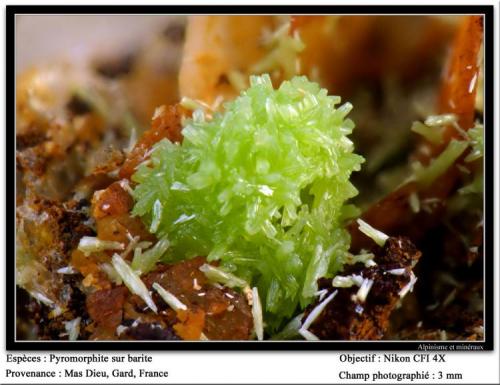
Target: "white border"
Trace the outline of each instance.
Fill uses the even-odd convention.
[[[76,341],[58,340],[49,340],[45,341],[33,340],[19,340],[15,339],[15,343],[31,343],[36,342],[41,344],[60,343],[76,344],[93,343],[93,344],[111,342],[115,344],[137,344],[142,343],[181,344],[186,341],[161,341],[155,340],[149,341],[125,341],[121,340],[113,341],[90,341],[80,340]],[[289,343],[295,344],[299,343],[314,344],[320,344],[324,343],[335,344],[374,342],[367,340],[346,341],[332,340],[322,340],[316,341],[298,340],[288,341],[265,340],[257,342],[262,345]],[[95,14],[73,14],[69,13],[65,14],[38,14],[22,13],[15,16],[33,16],[37,17],[52,16],[59,16],[63,17],[68,15],[75,16],[132,16],[136,15],[145,16],[158,16],[158,14],[150,14],[146,13],[134,14],[115,14],[111,13]],[[235,344],[257,343],[255,341],[233,340],[226,340],[222,341],[190,341],[190,343],[203,344],[216,344],[220,342]],[[382,342],[400,343],[439,344],[439,341],[433,340],[385,340]],[[485,327],[485,332],[482,340],[474,341],[475,342],[484,342],[486,339],[486,323],[485,286],[483,283],[483,324]],[[227,16],[244,15],[249,16],[254,15],[271,15],[266,13],[256,13],[242,14],[234,13]],[[389,16],[419,15],[435,15],[431,14],[394,13]],[[461,340],[446,340],[445,343],[467,344],[467,341]],[[383,13],[377,14],[378,13],[357,14],[342,13],[342,15],[388,15]],[[172,13],[172,15],[181,16],[188,16],[191,14],[179,13]],[[483,262],[483,279],[486,279],[486,268]],[[296,15],[293,13],[278,13],[275,15]],[[486,227],[483,227],[483,237],[486,237]],[[483,199],[483,215],[485,212],[485,199]],[[487,82],[486,73],[484,74],[484,85]],[[484,27],[483,35],[483,39],[487,38]],[[476,14],[482,15],[486,26],[485,14]],[[16,303],[16,292],[14,292],[14,303]],[[14,325],[16,322],[16,315],[13,313],[14,321]],[[316,15],[333,15],[331,14],[321,13]],[[17,64],[15,60],[14,67],[16,73]],[[471,14],[452,14],[455,15],[473,15]],[[483,167],[484,167],[486,155],[483,160]],[[446,16],[446,14],[434,14],[437,15],[442,15]],[[486,256],[483,253],[483,261]],[[14,23],[16,30],[16,19]],[[16,276],[14,266],[14,276]],[[206,13],[209,15],[213,13]]]

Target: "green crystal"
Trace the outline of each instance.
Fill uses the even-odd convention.
[[[135,205],[133,213],[140,216],[159,238],[167,238],[171,244],[161,261],[170,262],[205,255],[211,261],[218,260],[221,268],[258,287],[264,310],[264,320],[269,331],[273,331],[296,313],[298,307],[304,307],[314,299],[318,278],[332,275],[340,269],[345,261],[350,242],[349,234],[344,228],[344,221],[354,209],[345,202],[358,193],[349,180],[351,173],[360,169],[363,158],[353,152],[353,144],[347,137],[355,126],[346,116],[352,108],[348,102],[336,108],[341,97],[327,95],[327,91],[302,76],[282,83],[275,91],[268,75],[250,77],[250,87],[234,100],[225,104],[223,112],[208,120],[200,110],[194,112],[193,118],[184,123],[182,144],[175,144],[165,139],[154,145],[150,163],[141,165],[132,178],[137,185],[134,191]]]

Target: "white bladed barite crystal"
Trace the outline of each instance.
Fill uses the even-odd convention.
[[[92,253],[108,250],[124,250],[125,246],[124,244],[119,242],[113,241],[100,240],[100,239],[96,237],[85,236],[80,239],[77,249],[78,248],[86,257]]]
[[[135,294],[142,298],[144,301],[153,312],[157,313],[157,307],[153,301],[151,296],[147,288],[138,275],[119,255],[115,253],[112,258],[112,264],[117,273],[119,274],[125,284],[133,294]]]
[[[357,222],[359,226],[359,230],[370,238],[381,247],[384,246],[385,243],[389,237],[389,236],[382,232],[374,228],[367,223],[361,219],[357,219]]]
[[[155,282],[152,286],[158,293],[162,298],[172,309],[176,311],[181,310],[187,310],[187,306],[183,303],[176,297],[170,292],[164,289],[162,286]]]
[[[365,302],[371,288],[374,282],[373,280],[365,278],[362,283],[357,293],[356,292],[356,297],[359,302]]]
[[[253,300],[252,308],[252,312],[254,324],[254,329],[258,340],[261,341],[263,340],[264,327],[263,326],[263,319],[262,308],[258,291],[258,290],[255,286],[252,290]]]
[[[338,292],[339,291],[335,290],[311,311],[299,330],[299,332],[304,338],[312,340],[319,339],[315,335],[308,330],[311,325],[317,318],[328,304],[334,299]]]

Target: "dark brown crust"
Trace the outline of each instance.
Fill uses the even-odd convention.
[[[120,325],[123,315],[123,308],[127,295],[127,288],[123,286],[119,286],[108,290],[100,290],[93,293],[87,297],[86,306],[90,317],[95,321],[97,325],[103,328],[114,332],[116,328]]]
[[[133,340],[180,340],[180,338],[176,335],[174,330],[170,327],[163,327],[162,325],[153,323],[139,323],[136,325],[132,324],[124,333],[124,337],[129,338]]]
[[[18,210],[18,217],[19,225],[24,235],[20,238],[24,240],[23,245],[27,254],[35,256],[46,266],[51,270],[56,270],[66,265],[69,258],[70,251],[76,248],[81,237],[88,235],[93,235],[93,231],[83,223],[89,218],[81,210],[85,205],[86,201],[71,201],[64,204],[55,201],[43,199],[36,199],[24,204],[22,210]]]
[[[360,263],[348,266],[341,275],[348,275],[355,274],[374,281],[365,303],[353,300],[359,288],[355,286],[348,288],[338,288],[332,287],[332,280],[323,278],[319,282],[319,288],[328,290],[327,296],[336,291],[338,292],[333,299],[320,314],[308,330],[323,340],[376,340],[382,338],[389,325],[389,317],[400,299],[399,293],[402,288],[409,283],[412,268],[419,258],[421,254],[407,238],[401,237],[391,237],[387,241],[383,249],[377,250],[375,259],[377,266],[367,267]],[[304,321],[312,310],[320,303],[319,298],[315,303],[311,304],[306,310],[303,320]],[[406,272],[402,275],[394,275],[387,272],[388,270],[404,268]]]
[[[147,275],[143,279],[146,285],[150,288],[155,281],[178,298],[190,309],[201,310],[205,315],[205,325],[203,329],[204,334],[210,339],[225,340],[249,340],[253,325],[253,320],[251,309],[243,295],[227,287],[219,288],[209,283],[198,268],[206,261],[201,256],[193,259],[170,265],[161,265],[153,272]],[[167,308],[167,306],[158,294],[154,294],[153,298],[160,308]],[[195,278],[198,288],[193,287]]]
[[[87,340],[90,334],[85,327],[91,323],[91,321],[85,307],[86,296],[79,288],[82,277],[77,274],[72,275],[64,275],[63,279],[65,286],[64,288],[70,298],[67,305],[67,310],[61,315],[54,317],[51,313],[51,309],[35,300],[28,292],[18,286],[16,289],[16,311],[17,315],[16,320],[17,324],[16,337],[20,340],[38,339],[43,340],[67,340],[68,336],[65,327],[65,322],[73,320],[80,316],[80,327],[79,340]]]
[[[181,129],[182,131],[182,117],[187,114],[187,111],[177,104],[176,105],[164,106],[159,107],[153,118],[151,128],[145,131],[128,156],[119,173],[120,178],[130,179],[135,172],[138,165],[148,158],[148,153],[154,144],[165,138],[173,142],[180,142],[182,139]]]
[[[93,197],[92,204],[92,216],[97,220],[106,216],[115,216],[127,214],[131,211],[134,203],[132,196],[122,188],[119,182],[114,182],[105,189],[97,192]]]
[[[180,328],[176,325],[182,324],[179,315],[169,307],[152,287],[155,282],[173,294],[183,303],[187,306],[189,314],[197,314],[201,316],[203,332],[208,339],[221,340],[249,340],[253,326],[253,320],[251,309],[243,295],[228,288],[220,288],[208,282],[199,268],[205,262],[204,258],[198,257],[193,259],[169,265],[159,264],[154,272],[145,275],[141,278],[152,294],[152,298],[158,308],[158,314],[151,312],[141,298],[130,293],[128,289],[123,285],[94,292],[87,297],[86,307],[91,318],[94,322],[92,339],[179,339],[182,334],[175,331],[189,329],[189,324]],[[117,336],[117,329],[120,325],[126,327],[123,335]]]

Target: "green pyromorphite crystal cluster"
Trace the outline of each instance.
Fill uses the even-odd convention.
[[[151,154],[151,162],[141,165],[133,178],[137,185],[134,191],[135,205],[133,213],[142,217],[159,239],[168,239],[171,245],[161,260],[174,261],[204,255],[211,261],[219,261],[220,267],[257,286],[263,303],[267,328],[271,331],[296,312],[298,306],[304,306],[312,301],[317,290],[317,278],[334,274],[344,263],[350,242],[349,235],[342,224],[352,214],[354,207],[345,202],[358,193],[349,180],[351,173],[360,169],[363,158],[353,152],[353,144],[347,137],[355,126],[346,116],[352,107],[348,102],[336,108],[340,101],[340,96],[328,96],[327,91],[302,76],[282,83],[275,91],[268,75],[251,77],[249,88],[233,101],[226,103],[223,112],[208,120],[201,111],[194,111],[193,118],[184,123],[182,145],[163,140],[156,144]],[[140,257],[135,266],[141,270]]]

